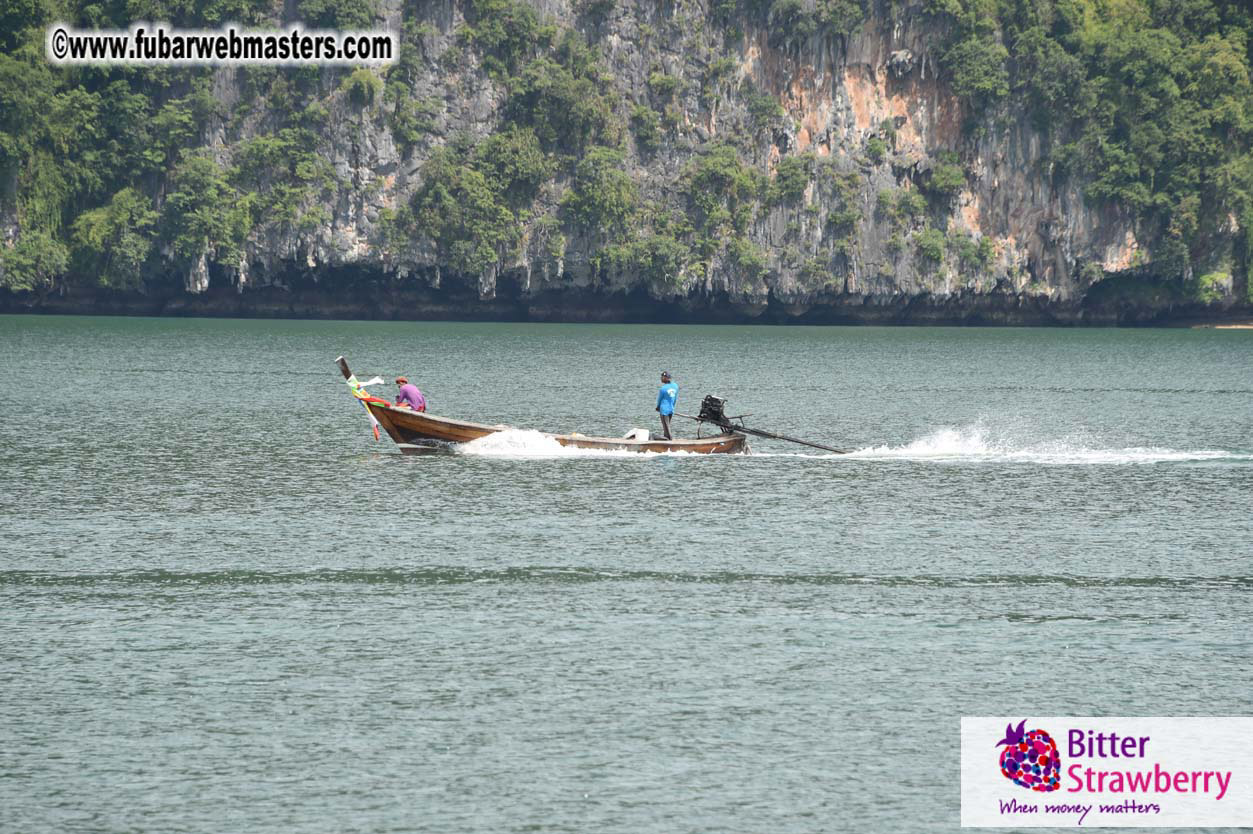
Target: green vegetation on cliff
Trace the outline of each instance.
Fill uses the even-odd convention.
[[[57,18],[80,26],[123,27],[140,18],[190,26],[275,23],[281,10],[268,0],[211,0],[196,7],[157,0],[102,5],[78,0],[0,0],[0,287],[37,292],[77,284],[132,290],[181,282],[197,270],[231,277],[280,239],[282,262],[307,260],[352,203],[360,217],[368,194],[390,187],[396,174],[361,176],[352,159],[376,125],[388,136],[410,185],[378,211],[366,244],[396,261],[433,251],[439,270],[470,280],[537,260],[560,267],[577,254],[594,279],[626,274],[674,291],[719,273],[764,295],[768,275],[782,272],[814,288],[841,285],[833,275],[856,267],[882,279],[906,263],[922,274],[989,274],[1000,256],[990,233],[955,222],[979,175],[979,144],[1024,122],[1044,146],[1041,177],[1077,184],[1089,205],[1127,217],[1142,244],[1123,267],[1137,273],[1105,290],[1144,281],[1207,304],[1245,290],[1253,248],[1253,12],[1240,0],[724,0],[655,6],[628,0],[577,2],[572,20],[550,20],[527,0],[457,0],[451,25],[407,4],[400,7],[401,50],[396,63],[383,69],[52,67],[43,57],[43,26]],[[926,66],[957,99],[961,139],[906,159],[892,118],[818,150],[790,84],[870,27],[892,27],[905,20],[925,21]],[[397,9],[375,0],[298,0],[294,16],[314,26],[374,27]],[[638,60],[613,65],[604,55],[622,56],[621,38],[604,37],[612,25],[633,25]],[[1073,279],[1088,288],[1104,278],[1098,259],[1087,256],[1073,266]],[[745,56],[760,53],[786,71],[765,74]],[[888,255],[863,263],[867,236]],[[475,102],[452,121],[450,101]],[[446,88],[424,83],[433,73],[450,78]],[[1001,259],[999,276],[1021,268]]]
[[[1228,0],[1075,0],[1000,2],[993,0],[928,0],[929,11],[951,28],[943,62],[952,76],[954,89],[982,111],[1014,94],[1024,96],[1036,125],[1048,131],[1058,175],[1081,176],[1090,199],[1122,205],[1163,231],[1154,258],[1158,272],[1180,273],[1213,242],[1213,232],[1235,217],[1247,242],[1253,221],[1253,91],[1249,72],[1253,43],[1253,11],[1247,3]]]

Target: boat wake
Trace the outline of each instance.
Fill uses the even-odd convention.
[[[1025,432],[997,431],[980,422],[962,428],[941,428],[907,444],[866,447],[843,455],[797,452],[776,452],[755,448],[748,457],[808,458],[813,460],[858,461],[890,460],[948,463],[1018,463],[1042,465],[1135,465],[1186,462],[1253,462],[1253,454],[1216,450],[1180,450],[1157,447],[1102,447],[1087,437],[1072,435],[1046,441]],[[603,457],[622,458],[689,456],[686,452],[661,453],[567,448],[539,431],[510,429],[456,446],[457,453],[470,456],[513,458],[578,458]]]
[[[967,462],[1028,463],[1044,465],[1120,465],[1215,461],[1253,461],[1253,455],[1220,450],[1179,450],[1157,447],[1137,447],[1103,448],[1080,436],[1069,436],[1054,440],[1025,439],[997,433],[980,424],[959,428],[943,428],[902,446],[883,445],[861,449],[843,457],[847,459],[889,459],[949,462]]]

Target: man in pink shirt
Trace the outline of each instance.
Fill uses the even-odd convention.
[[[426,408],[426,402],[424,396],[417,387],[409,382],[405,376],[396,377],[396,384],[400,387],[394,404],[399,407],[409,407],[418,412],[424,412]]]

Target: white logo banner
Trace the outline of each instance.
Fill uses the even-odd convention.
[[[961,823],[963,827],[1253,827],[1253,717],[1170,718],[1118,717],[1005,717],[962,717],[961,722]]]

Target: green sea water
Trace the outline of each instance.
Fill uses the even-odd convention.
[[[958,826],[958,719],[964,715],[1249,715],[1253,698],[1253,331],[666,327],[0,317],[0,350],[10,385],[0,401],[0,829],[5,831],[774,832],[955,830]],[[388,439],[378,444],[333,364],[343,353],[359,376],[406,374],[425,391],[432,413],[532,429],[618,436],[633,427],[658,429],[653,406],[660,369],[675,373],[683,412],[714,392],[754,425],[855,450],[845,457],[758,439],[747,457],[564,453],[534,433],[512,432],[448,455],[400,456]]]

